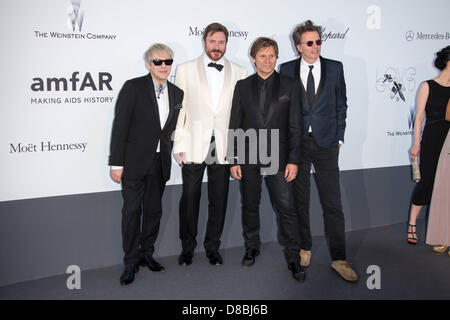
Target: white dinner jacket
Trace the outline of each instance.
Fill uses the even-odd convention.
[[[176,73],[175,84],[184,91],[184,97],[177,123],[174,139],[174,153],[185,152],[186,156],[186,161],[194,163],[202,163],[206,158],[209,148],[212,135],[214,130],[216,149],[216,153],[220,164],[227,164],[226,158],[227,135],[233,95],[236,82],[247,77],[247,70],[244,68],[224,58],[224,67],[222,71],[224,74],[224,82],[222,90],[216,110],[213,108],[212,101],[206,75],[204,63],[204,53],[199,58],[178,65]]]

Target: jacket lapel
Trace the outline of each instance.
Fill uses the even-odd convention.
[[[301,96],[304,104],[308,106],[311,110],[315,106],[323,90],[324,85],[326,80],[326,64],[323,58],[320,56],[321,77],[319,85],[313,101],[312,105],[310,105],[308,100],[306,97],[306,90],[300,77],[300,72],[301,64],[300,62],[301,58],[297,60],[296,67],[296,79],[299,79],[300,83],[301,91]]]
[[[204,65],[204,54],[202,54],[197,60],[197,69],[199,77],[201,87],[204,92],[207,92],[206,97],[207,95],[207,101],[204,102],[206,102],[208,107],[211,111],[213,110],[212,99],[209,88]]]
[[[223,87],[222,88],[220,97],[218,102],[217,111],[218,112],[223,108],[226,106],[227,97],[225,96],[230,92],[231,80],[231,75],[232,71],[231,69],[231,65],[228,60],[225,58],[223,59],[224,63],[224,67],[223,70],[224,74],[224,78]]]
[[[300,58],[296,60],[294,73],[295,77],[295,79],[299,79],[300,81],[300,69],[301,63],[300,65],[301,60],[301,56]],[[302,86],[303,87],[301,80],[300,83]]]
[[[146,91],[151,102],[151,106],[150,106],[160,128],[161,130],[160,119],[159,110],[157,101],[156,100],[155,90],[152,78],[150,72],[147,78],[146,88],[149,88]]]
[[[321,78],[316,95],[315,96],[314,101],[312,106],[313,108],[316,104],[323,90],[324,85],[326,80],[326,64],[325,60],[321,57],[320,56],[321,70]]]
[[[167,83],[167,87],[169,99],[169,113],[166,121],[164,125],[163,132],[164,130],[170,121],[171,117],[173,116],[175,104],[175,96],[174,91],[172,85],[168,80]]]
[[[298,80],[300,84],[301,98],[304,106],[307,106],[307,109],[311,109],[311,107],[307,98],[306,90],[300,77],[301,59],[302,58],[299,58],[296,63],[295,68],[295,79],[299,79]]]

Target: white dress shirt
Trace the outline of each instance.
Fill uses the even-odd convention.
[[[301,59],[300,76],[303,85],[306,91],[307,87],[307,81],[309,73],[309,66],[312,65],[314,66],[312,73],[314,78],[315,90],[315,94],[317,94],[318,85],[319,85],[321,77],[321,66],[320,59],[317,59],[314,64],[309,64],[304,61],[304,59]]]
[[[155,94],[158,105],[161,130],[163,129],[167,120],[169,113],[169,99],[168,95],[167,82],[163,84],[163,90],[159,94],[158,88],[159,84],[154,81],[153,81],[155,89]],[[160,152],[160,141],[158,141],[158,144],[156,152]]]
[[[318,59],[312,64],[310,64],[306,63],[304,59],[301,59],[300,76],[303,85],[306,91],[307,89],[307,81],[310,69],[309,66],[312,65],[314,66],[312,72],[314,79],[315,90],[315,94],[317,94],[318,84],[320,83],[321,73],[321,66],[320,59]],[[308,132],[312,132],[311,126],[310,125]]]
[[[209,63],[213,62],[205,53],[204,58],[204,65],[208,84],[209,92],[211,97],[213,109],[215,111],[217,111],[217,108],[224,83],[224,68],[219,72],[216,68],[212,67],[208,67]],[[214,62],[218,64],[224,65],[223,56],[218,62]]]

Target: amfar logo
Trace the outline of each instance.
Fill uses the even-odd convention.
[[[85,73],[82,79],[79,76],[80,72],[76,71],[72,73],[70,78],[61,77],[61,78],[54,77],[44,78],[37,77],[33,78],[33,82],[31,85],[31,90],[36,92],[43,91],[83,91],[88,88],[94,91],[103,91],[106,89],[112,91],[113,89],[111,85],[112,77],[111,73],[105,72],[99,72],[95,80],[89,71]],[[77,83],[81,82],[81,85],[78,87]]]
[[[84,11],[80,10],[81,0],[73,0],[71,1],[72,5],[68,7],[68,18],[67,23],[68,21],[68,27],[74,31],[78,25],[78,31],[82,32],[81,31],[84,15]]]
[[[75,71],[68,77],[34,77],[30,87],[31,91],[37,95],[31,96],[30,103],[38,105],[49,104],[100,104],[104,103],[111,104],[115,97],[104,95],[113,91],[112,83],[112,74],[108,72],[99,72],[95,74],[88,72],[81,75],[79,71]],[[100,95],[91,95],[99,92]],[[88,92],[89,95],[83,94]],[[78,92],[82,95],[77,95]]]
[[[402,100],[406,103],[405,92],[413,92],[416,87],[416,82],[414,77],[416,74],[416,68],[410,67],[403,69],[392,67],[388,67],[385,71],[381,73],[377,70],[376,79],[376,90],[381,93],[388,91],[390,92],[390,98],[398,102],[398,101]]]

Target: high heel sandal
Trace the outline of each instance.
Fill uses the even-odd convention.
[[[418,243],[418,239],[416,231],[416,225],[414,225],[408,224],[408,233],[407,231],[408,236],[407,240],[409,244],[414,245],[415,245]]]
[[[434,247],[433,245],[433,250],[438,253],[442,253],[441,254],[446,252],[447,248],[447,246],[445,245],[435,245]]]

